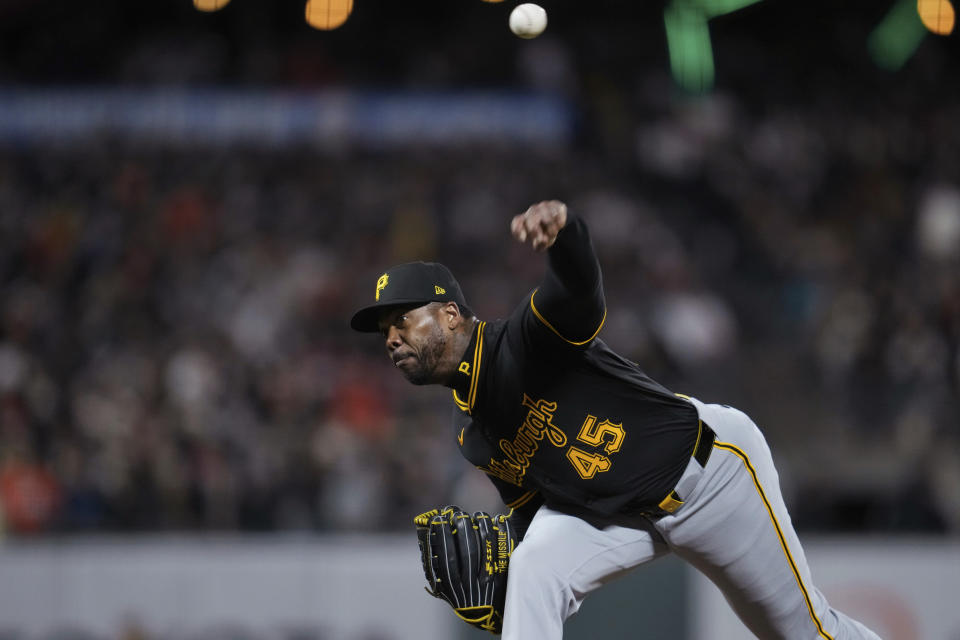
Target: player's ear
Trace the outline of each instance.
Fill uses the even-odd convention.
[[[451,301],[442,304],[441,309],[441,316],[445,325],[450,329],[453,330],[460,326],[463,321],[463,316],[460,311],[459,307],[456,302]]]

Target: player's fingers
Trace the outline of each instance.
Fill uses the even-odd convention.
[[[541,216],[534,230],[530,234],[533,238],[533,246],[535,250],[542,251],[552,245],[556,238],[559,228],[557,225],[552,222],[550,216]]]
[[[565,225],[566,213],[565,205],[558,201],[543,201],[530,206],[523,214],[514,217],[511,221],[511,233],[519,242],[529,242],[535,251],[544,251],[552,245],[559,231]]]
[[[524,214],[522,224],[525,233],[525,237],[530,240],[534,249],[539,249],[546,240],[546,236],[543,226],[543,219],[544,213],[542,209],[539,205],[534,205]]]
[[[518,217],[515,230],[513,236],[519,241],[523,243],[530,242],[532,245],[536,240],[540,232],[539,228],[533,221],[527,213]]]
[[[541,226],[541,230],[544,236],[552,240],[552,239],[556,237],[559,231],[559,226],[555,223],[548,220],[543,222]]]
[[[553,218],[546,218],[541,221],[540,228],[540,234],[548,246],[552,245],[559,231],[559,227]]]
[[[540,217],[543,215],[539,205],[533,205],[522,215],[524,227],[531,230],[538,226]]]
[[[546,234],[550,235],[552,237],[556,236],[564,225],[564,220],[557,212],[543,220],[542,226]]]
[[[551,201],[554,213],[554,220],[561,229],[566,224],[567,218],[567,207],[565,203],[561,201]]]
[[[524,214],[521,214],[514,217],[511,222],[511,232],[515,239],[521,242],[526,242],[527,234],[524,224]]]
[[[566,205],[559,201],[553,200],[542,203],[543,208],[542,224],[549,234],[556,235],[566,223]]]
[[[532,229],[528,228],[528,236],[532,236],[535,240],[535,249],[543,250],[552,245],[560,231],[566,223],[566,204],[556,200],[539,202],[528,210],[528,222],[536,228]]]

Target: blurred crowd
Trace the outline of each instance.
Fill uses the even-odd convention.
[[[745,409],[767,433],[799,530],[960,532],[960,160],[960,95],[921,78],[907,89],[881,91],[867,79],[822,80],[809,96],[779,77],[751,93],[720,89],[700,98],[678,96],[665,72],[639,73],[626,85],[577,74],[564,47],[546,36],[517,59],[516,83],[569,97],[584,116],[577,140],[564,150],[411,146],[390,151],[142,146],[104,136],[82,146],[29,146],[0,148],[0,512],[5,530],[14,535],[114,531],[389,530],[407,528],[412,515],[444,501],[497,510],[497,498],[483,476],[459,458],[449,426],[450,397],[443,389],[412,389],[391,369],[378,338],[353,334],[346,324],[354,308],[367,301],[384,266],[408,260],[439,260],[451,267],[480,318],[505,316],[541,276],[543,259],[508,241],[508,219],[536,200],[561,197],[589,223],[603,266],[610,315],[601,338],[674,390]]]
[[[396,528],[422,507],[450,500],[495,502],[481,475],[458,459],[448,427],[449,397],[441,390],[410,389],[386,362],[379,339],[349,332],[348,314],[369,297],[379,269],[402,260],[437,259],[451,266],[480,317],[502,317],[536,284],[543,264],[507,238],[507,220],[538,198],[561,197],[589,221],[603,263],[610,313],[602,338],[676,390],[741,406],[769,433],[800,526],[866,530],[958,530],[960,514],[957,403],[960,392],[960,189],[935,171],[939,152],[960,143],[958,125],[945,119],[924,141],[890,141],[893,120],[785,111],[747,119],[730,99],[718,95],[648,121],[635,131],[638,163],[633,181],[590,153],[533,154],[475,149],[343,154],[252,150],[139,150],[108,139],[85,149],[11,151],[0,155],[0,496],[7,529],[17,533],[111,530]],[[930,158],[897,158],[915,147]],[[899,169],[899,162],[917,163],[914,174]]]

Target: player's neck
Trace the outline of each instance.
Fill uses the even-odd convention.
[[[467,320],[454,330],[445,359],[444,365],[443,387],[454,388],[457,382],[457,375],[459,364],[465,358],[465,354],[473,338],[474,333],[480,322],[476,317]]]

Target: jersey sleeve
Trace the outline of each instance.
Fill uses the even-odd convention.
[[[584,346],[590,343],[599,332],[605,320],[606,310],[601,270],[586,224],[578,216],[571,216],[548,252],[548,261],[546,274],[537,289],[531,294],[529,302],[530,309],[538,322],[546,330],[573,346]]]

